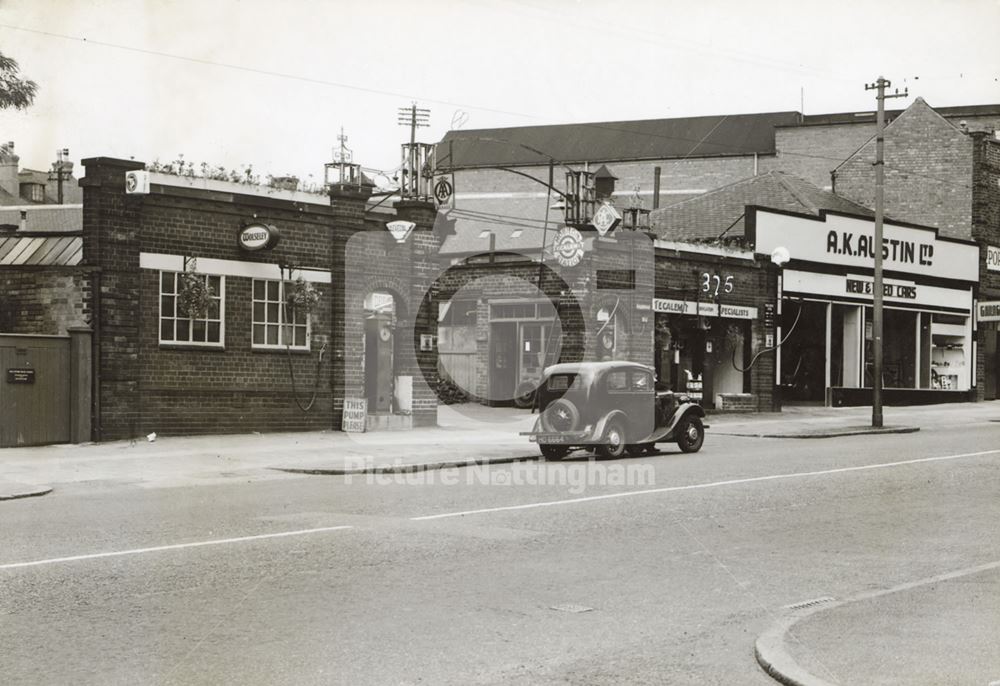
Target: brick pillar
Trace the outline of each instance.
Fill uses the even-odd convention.
[[[358,232],[364,230],[366,204],[371,195],[371,187],[346,184],[335,184],[330,189],[331,206],[333,210],[330,319],[332,332],[331,353],[332,426],[336,431],[342,428],[343,401],[345,397],[359,398],[364,397],[364,376],[363,353],[364,321],[356,312],[357,308],[347,308],[346,299],[354,293],[346,287],[345,278],[348,272],[345,260],[348,242]]]
[[[92,438],[92,379],[93,367],[91,335],[93,331],[88,327],[70,327],[68,331],[70,338],[70,418],[70,439],[72,443],[80,443],[89,442]]]
[[[144,169],[143,162],[99,157],[82,160],[87,175],[78,182],[83,189],[83,265],[94,268],[88,306],[93,313],[94,373],[94,438],[99,441],[133,437],[142,431],[138,389],[139,369],[139,334],[140,244],[139,237],[142,197],[125,195],[125,175],[127,171]]]
[[[420,351],[421,335],[437,335],[438,321],[438,304],[436,296],[428,291],[440,272],[439,254],[442,238],[434,229],[437,212],[433,203],[419,200],[402,200],[393,204],[399,219],[413,222],[415,226],[408,241],[411,248],[411,267],[409,290],[410,311],[405,314],[410,320],[397,330],[406,331],[412,322],[413,346],[401,346],[402,359],[397,360],[396,367],[400,374],[413,376],[413,426],[435,426],[437,422],[437,385],[438,353],[435,345],[432,350]]]

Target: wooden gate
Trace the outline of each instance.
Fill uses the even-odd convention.
[[[71,349],[69,337],[8,335],[0,334],[0,431],[0,448],[70,442],[71,438]]]

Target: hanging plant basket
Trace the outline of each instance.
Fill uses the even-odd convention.
[[[310,283],[305,281],[300,275],[291,285],[287,286],[286,301],[289,306],[295,311],[305,314],[311,313],[319,303],[321,297],[319,291]]]
[[[186,270],[179,276],[178,293],[178,309],[180,314],[192,319],[201,319],[206,317],[215,295],[214,291],[207,283],[205,276],[196,271],[196,263],[193,259],[187,266]]]

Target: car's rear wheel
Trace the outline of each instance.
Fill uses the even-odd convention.
[[[704,427],[701,419],[695,416],[690,416],[681,420],[680,424],[677,428],[677,443],[680,449],[686,453],[694,453],[700,450],[704,441]]]
[[[616,459],[622,457],[625,453],[627,447],[625,430],[622,421],[618,419],[614,419],[609,422],[605,430],[602,443],[597,448],[597,453],[600,458],[605,459]]]
[[[570,453],[569,447],[558,445],[544,445],[540,445],[540,449],[543,456],[546,460],[560,460]]]

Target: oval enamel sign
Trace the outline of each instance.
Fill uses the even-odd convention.
[[[238,244],[243,250],[252,251],[270,249],[276,246],[280,237],[277,228],[271,225],[261,224],[251,224],[242,228],[238,235]]]

